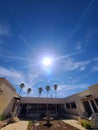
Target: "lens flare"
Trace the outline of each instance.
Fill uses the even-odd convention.
[[[50,58],[44,58],[42,63],[46,66],[47,66],[51,65],[52,61]]]

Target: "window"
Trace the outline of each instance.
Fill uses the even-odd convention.
[[[75,102],[71,102],[71,107],[73,108],[77,108],[76,103]]]
[[[96,98],[95,101],[98,106],[98,98]]]
[[[70,104],[68,103],[66,103],[66,107],[69,108],[70,108]]]

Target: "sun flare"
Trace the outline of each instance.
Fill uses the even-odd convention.
[[[46,66],[47,66],[51,65],[52,61],[51,59],[47,57],[48,58],[44,58],[43,60],[43,64]]]

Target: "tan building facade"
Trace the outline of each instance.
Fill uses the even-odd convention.
[[[96,84],[91,86],[88,88],[89,89],[82,92],[78,93],[74,95],[72,95],[68,97],[65,98],[65,104],[64,106],[66,110],[66,113],[77,115],[81,115],[82,113],[86,112],[89,117],[92,113],[97,113],[98,111],[98,84]]]
[[[6,115],[11,112],[12,112],[13,107],[15,102],[15,97],[18,96],[13,86],[4,78],[0,78],[0,115]]]
[[[89,89],[82,92],[69,96],[65,98],[48,98],[30,97],[20,97],[16,92],[13,86],[4,78],[0,78],[0,115],[5,115],[9,113],[13,112],[17,115],[21,115],[22,116],[26,115],[31,116],[35,114],[36,113],[46,113],[46,111],[48,111],[52,113],[59,114],[67,114],[80,116],[82,113],[86,112],[89,117],[92,113],[98,112],[98,84],[93,85],[88,88]]]

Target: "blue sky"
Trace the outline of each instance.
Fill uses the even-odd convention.
[[[58,98],[65,97],[87,89],[89,85],[90,86],[98,82],[98,0],[0,0],[0,77],[4,77],[8,79],[13,86],[15,87],[17,92],[19,92],[19,85],[23,82],[25,86],[21,93],[22,97],[27,95],[27,88],[31,87],[32,91],[29,95],[34,97],[39,96],[38,92],[38,88],[41,87],[43,88],[42,97],[46,97],[47,95],[45,88],[48,84],[51,88],[49,95],[55,97],[55,94],[53,89],[53,85],[58,84],[57,95]],[[53,60],[51,66],[45,66],[41,63],[44,57],[49,57]]]

